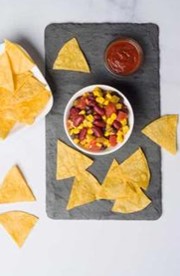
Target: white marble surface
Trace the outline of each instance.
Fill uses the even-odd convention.
[[[45,211],[45,136],[44,121],[33,128],[10,140],[0,144],[0,180],[13,163],[19,164],[28,180],[38,200],[34,203],[19,204],[0,206],[0,212],[17,209],[24,210],[34,213],[40,217],[39,222],[22,249],[17,248],[4,230],[0,227],[0,276],[28,276],[35,275],[52,276],[145,276],[160,275],[167,276],[180,276],[180,178],[179,174],[180,152],[174,157],[163,151],[163,216],[157,221],[152,222],[122,221],[54,221],[47,218]],[[162,113],[180,113],[180,80],[179,73],[180,57],[179,53],[180,45],[179,27],[180,23],[180,0],[174,0],[103,0],[30,0],[0,0],[1,13],[0,22],[0,39],[7,38],[24,43],[34,54],[38,63],[42,66],[44,51],[44,27],[51,22],[102,22],[106,21],[117,22],[154,22],[160,25],[161,74],[161,101]],[[177,130],[180,136],[180,129]]]

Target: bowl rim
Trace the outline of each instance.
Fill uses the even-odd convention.
[[[122,36],[120,37],[115,39],[110,42],[109,43],[105,49],[104,54],[104,60],[105,68],[112,74],[117,77],[123,77],[129,76],[137,72],[141,66],[143,62],[144,58],[144,53],[142,48],[139,42],[133,38],[126,36]],[[140,60],[137,66],[132,70],[128,73],[124,74],[116,73],[112,70],[108,64],[107,59],[107,52],[110,47],[114,44],[118,42],[119,41],[125,41],[129,42],[135,47],[139,54],[140,58]]]
[[[125,95],[120,91],[114,87],[104,84],[93,84],[82,88],[73,94],[73,95],[69,100],[66,105],[64,112],[63,119],[63,123],[65,132],[69,140],[75,148],[76,148],[80,151],[86,154],[97,156],[102,156],[110,154],[122,148],[129,139],[132,133],[134,126],[134,113],[131,105],[129,101]],[[74,100],[88,91],[91,92],[96,87],[100,87],[101,89],[113,91],[117,92],[123,99],[124,100],[129,112],[130,115],[131,113],[131,123],[130,128],[128,132],[125,137],[124,141],[122,143],[118,143],[115,147],[109,148],[106,152],[106,150],[98,152],[89,151],[80,146],[75,143],[74,142],[69,133],[67,127],[67,121],[68,113],[71,107]]]

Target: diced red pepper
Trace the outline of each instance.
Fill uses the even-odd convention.
[[[122,121],[120,120],[127,119],[128,118],[128,114],[126,112],[120,111],[119,110],[116,120],[118,121]]]
[[[116,105],[113,103],[109,103],[105,108],[105,112],[107,117],[109,117],[114,113],[116,113],[117,109],[116,110]]]
[[[109,141],[111,145],[112,146],[116,146],[117,144],[117,136],[115,135],[110,135],[109,137]]]
[[[87,104],[87,97],[82,97],[84,96],[81,97],[77,100],[76,107],[82,110],[85,110],[85,108]]]
[[[98,144],[97,143],[96,139],[95,139],[91,141],[89,145],[89,150],[95,152],[99,152],[101,149],[103,147]]]

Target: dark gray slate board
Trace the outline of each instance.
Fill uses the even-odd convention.
[[[52,109],[46,120],[46,181],[47,185],[46,200],[46,205],[47,215],[53,219],[95,219],[118,220],[154,220],[159,218],[162,212],[161,201],[161,159],[159,146],[157,146],[141,133],[141,129],[151,121],[159,117],[160,113],[159,61],[159,30],[156,24],[107,23],[81,24],[65,23],[63,24],[52,24],[48,26],[45,31],[46,73],[46,77],[52,89],[54,97],[54,104]],[[112,202],[103,200],[94,202],[77,208],[71,211],[66,211],[66,206],[72,185],[73,178],[62,181],[55,181],[56,167],[56,143],[58,138],[64,141],[71,146],[65,133],[63,127],[63,113],[66,105],[71,96],[81,88],[88,85],[98,83],[106,84],[115,87],[124,93],[132,104],[135,114],[135,126],[133,134],[130,139],[123,148],[112,154],[104,157],[92,157],[95,161],[90,170],[101,183],[111,163],[114,158],[121,162],[134,152],[140,145],[147,156],[152,176],[149,188],[147,194],[152,200],[152,204],[142,211],[131,214],[118,214],[111,212]],[[136,73],[127,77],[117,77],[108,72],[104,66],[103,55],[105,49],[108,43],[121,36],[128,36],[134,38],[141,44],[144,51],[144,62],[140,70]],[[89,62],[92,72],[91,74],[81,73],[66,71],[58,71],[52,70],[53,63],[59,50],[67,40],[71,39],[72,37],[76,37]]]

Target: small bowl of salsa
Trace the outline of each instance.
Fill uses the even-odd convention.
[[[69,139],[76,148],[85,153],[96,155],[105,155],[113,152],[121,148],[128,140],[132,133],[134,122],[134,117],[132,108],[129,102],[122,92],[110,86],[100,84],[95,85],[91,85],[83,88],[74,94],[67,104],[64,114],[64,125],[65,131]]]
[[[131,38],[122,37],[111,42],[107,47],[105,51],[105,55],[104,57],[106,66],[109,71],[114,74],[124,76],[130,75],[138,70],[142,63],[143,56],[143,52],[141,47],[139,43],[133,39]]]

